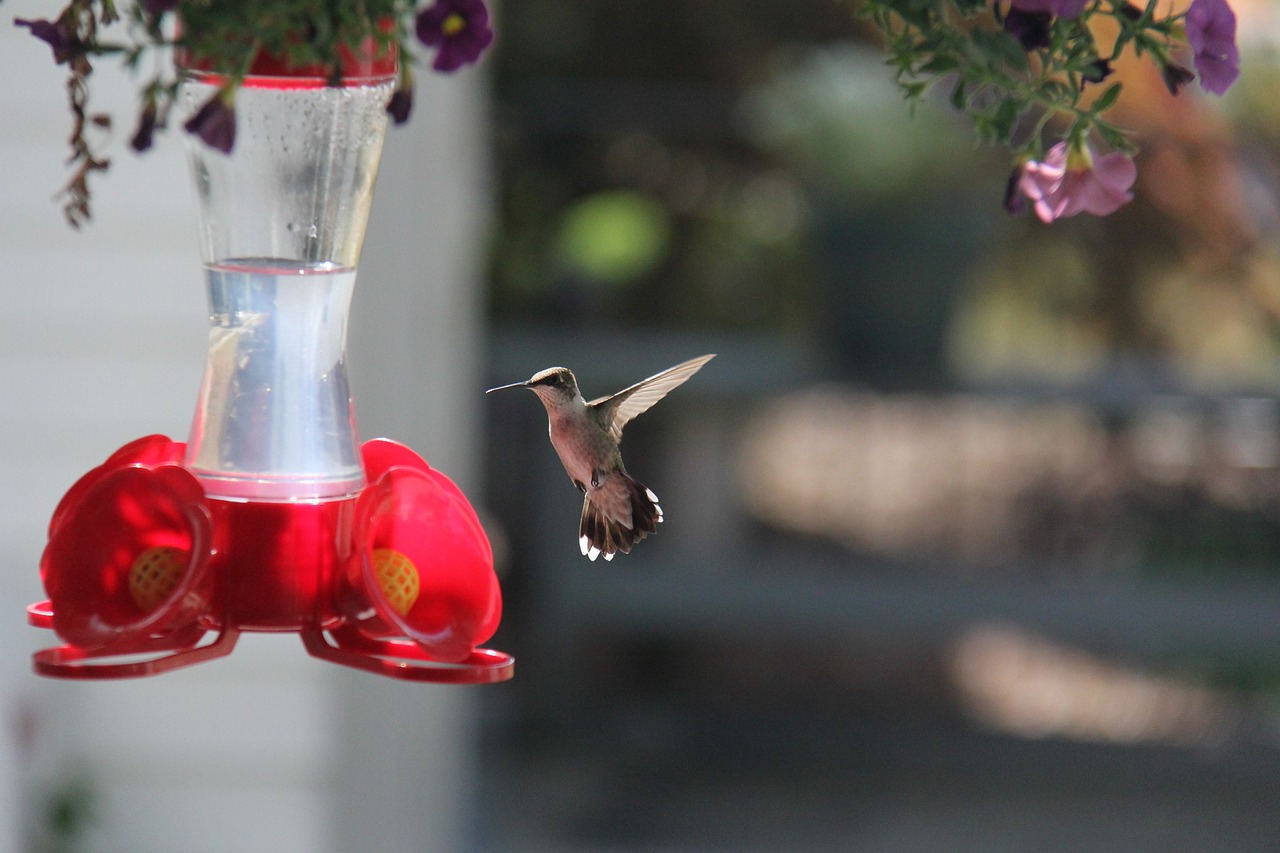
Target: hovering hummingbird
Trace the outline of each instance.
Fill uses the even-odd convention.
[[[656,531],[656,525],[664,519],[655,494],[626,473],[619,447],[624,426],[698,371],[714,354],[705,355],[672,367],[612,395],[585,402],[572,372],[566,367],[552,367],[536,373],[528,380],[490,389],[485,393],[523,386],[535,392],[548,412],[550,440],[574,485],[585,494],[580,524],[579,542],[582,554],[594,561],[601,554],[610,561],[617,552],[628,553],[635,542]]]

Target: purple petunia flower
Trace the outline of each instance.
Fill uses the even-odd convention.
[[[61,24],[43,19],[32,20],[24,19],[14,19],[15,25],[26,27],[32,35],[48,44],[52,50],[56,64],[61,64],[67,61],[72,54],[72,38]]]
[[[1020,190],[1020,185],[1024,171],[1024,164],[1018,164],[1010,173],[1006,183],[1003,205],[1008,213],[1015,216],[1020,215],[1026,210],[1026,197]]]
[[[413,103],[413,87],[396,89],[387,103],[386,110],[397,126],[408,122]]]
[[[1109,59],[1097,58],[1082,70],[1082,77],[1085,82],[1090,83],[1097,84],[1102,82],[1110,76],[1115,71]]]
[[[489,23],[489,14],[483,0],[438,0],[434,5],[421,11],[417,16],[415,29],[417,37],[423,44],[438,50],[432,67],[437,71],[448,72],[476,61],[493,40],[493,32]]]
[[[1062,18],[1073,19],[1079,17],[1086,7],[1088,0],[1011,0],[1012,9],[1030,13],[1045,13]]]
[[[1010,9],[1003,22],[1003,29],[1016,38],[1024,50],[1029,51],[1049,47],[1052,15],[1047,12],[1035,12],[1027,11],[1015,7]]]
[[[236,119],[233,97],[229,90],[219,90],[183,125],[186,131],[197,136],[207,145],[226,154],[230,153],[234,146],[236,131]]]
[[[1195,79],[1195,74],[1183,66],[1170,61],[1165,63],[1161,66],[1162,78],[1167,88],[1172,95],[1178,95],[1186,84]]]
[[[1030,161],[1023,167],[1018,187],[1032,202],[1037,216],[1045,223],[1084,212],[1099,216],[1110,215],[1133,198],[1130,189],[1136,177],[1136,167],[1131,157],[1119,152],[1113,152],[1096,158],[1087,146],[1072,146],[1069,152],[1067,143],[1061,142],[1052,147],[1043,161]]]
[[[158,118],[156,105],[153,101],[147,103],[140,115],[138,127],[130,141],[131,148],[136,152],[140,153],[152,148]]]
[[[141,0],[142,5],[149,15],[153,17],[158,17],[167,12],[176,10],[179,0]]]
[[[1193,51],[1193,63],[1200,76],[1202,89],[1221,96],[1238,77],[1240,56],[1236,40],[1236,16],[1226,0],[1193,0],[1185,18],[1185,26],[1188,43]]]

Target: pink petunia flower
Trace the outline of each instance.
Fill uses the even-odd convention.
[[[1238,77],[1240,57],[1236,39],[1236,16],[1226,0],[1193,0],[1184,20],[1188,43],[1193,51],[1193,63],[1200,76],[1202,89],[1221,96]]]
[[[1038,217],[1045,223],[1084,212],[1099,216],[1110,215],[1133,198],[1131,188],[1136,176],[1136,166],[1130,156],[1114,151],[1096,158],[1088,146],[1072,146],[1069,151],[1067,143],[1061,142],[1052,147],[1043,161],[1031,161],[1025,165],[1018,183],[1020,189],[1031,201]]]

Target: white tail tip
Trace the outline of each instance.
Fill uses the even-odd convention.
[[[646,487],[645,491],[648,498],[653,502],[657,515],[657,522],[661,523],[664,519],[664,515],[661,507],[658,503],[659,500],[655,493],[650,489]]]

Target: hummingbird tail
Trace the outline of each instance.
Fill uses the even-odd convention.
[[[630,496],[631,517],[629,526],[609,517],[601,508],[593,502],[589,493],[584,500],[580,526],[580,545],[582,554],[594,560],[602,554],[606,560],[612,560],[616,552],[629,553],[634,543],[657,530],[657,524],[663,520],[663,514],[656,495],[646,487],[625,474],[619,474]]]

